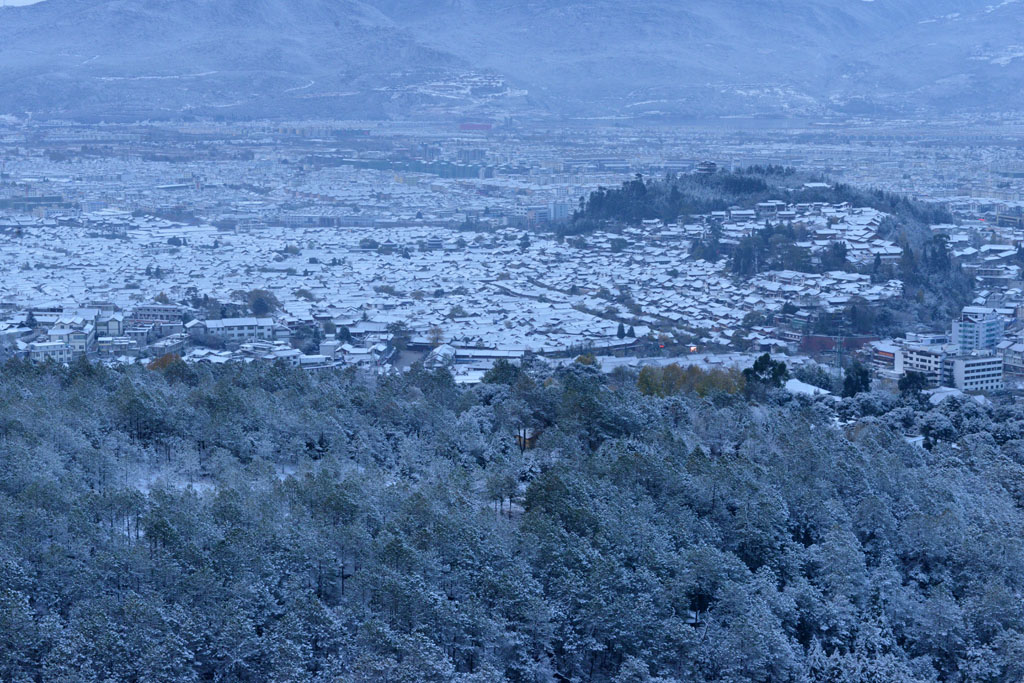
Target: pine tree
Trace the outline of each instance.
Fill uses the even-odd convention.
[[[859,393],[869,391],[871,383],[870,373],[867,368],[858,362],[854,362],[846,371],[844,379],[842,395],[845,397],[853,397]]]

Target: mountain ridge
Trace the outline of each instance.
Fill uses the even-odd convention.
[[[1020,1],[942,0],[927,3],[850,0],[693,1],[517,0],[427,2],[423,0],[50,0],[0,12],[0,112],[79,116],[334,116],[340,118],[397,118],[549,113],[576,116],[681,116],[698,118],[737,115],[814,116],[843,111],[901,115],[941,111],[1017,110],[1024,102],[1024,5]]]

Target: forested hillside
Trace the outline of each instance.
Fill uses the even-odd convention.
[[[733,206],[752,208],[759,202],[781,200],[791,204],[821,202],[837,204],[847,202],[856,207],[870,207],[890,214],[899,219],[924,224],[952,222],[952,217],[945,209],[924,204],[903,195],[877,190],[862,189],[839,183],[820,187],[804,187],[809,181],[821,182],[822,178],[800,172],[790,167],[772,166],[756,166],[734,172],[709,174],[672,174],[660,179],[638,177],[615,188],[602,188],[580,199],[580,205],[568,225],[562,229],[568,233],[587,232],[619,223],[636,224],[652,218],[674,223],[678,218],[726,210]]]
[[[631,371],[604,377],[589,366],[501,368],[479,387],[460,389],[445,372],[376,378],[343,371],[310,375],[277,366],[187,367],[176,361],[162,370],[3,366],[0,373],[0,681],[618,681],[1004,681],[1024,678],[1024,411],[1009,405],[982,406],[969,399],[933,407],[917,398],[867,392],[838,403],[798,398],[751,384],[736,393],[641,392]],[[926,433],[928,450],[906,443],[904,430]],[[538,436],[534,448],[520,449],[516,435]]]

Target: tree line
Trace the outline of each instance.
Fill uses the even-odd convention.
[[[588,364],[500,363],[478,387],[459,387],[445,370],[379,377],[345,369],[309,374],[280,365],[187,366],[176,360],[158,369],[9,364],[0,368],[0,681],[661,681],[1005,681],[1024,677],[1024,412],[1008,400],[984,406],[970,399],[933,406],[910,387],[902,396],[869,391],[839,401],[792,396],[776,388],[788,370],[768,357],[744,374],[619,370],[607,376]],[[926,449],[907,442],[907,434],[925,434]],[[757,392],[733,390],[743,383],[761,385]]]

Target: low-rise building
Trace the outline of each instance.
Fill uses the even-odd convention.
[[[29,345],[29,356],[32,362],[37,363],[44,363],[50,360],[60,363],[69,363],[73,361],[75,357],[72,349],[69,344],[59,341],[48,341],[46,342],[34,342]]]
[[[894,364],[895,371],[899,376],[911,372],[915,372],[925,375],[930,385],[938,385],[942,381],[943,361],[946,355],[946,347],[939,345],[906,345],[898,349]]]
[[[991,352],[976,352],[971,354],[951,356],[944,359],[943,368],[943,374],[944,384],[966,392],[985,392],[998,390],[1004,388],[1004,362],[1002,356]]]
[[[97,316],[95,325],[98,336],[109,337],[119,337],[123,335],[125,327],[124,320],[124,314],[118,311],[103,311]]]
[[[870,353],[870,365],[877,371],[887,373],[891,373],[895,372],[896,358],[900,348],[891,342],[881,341],[876,341],[868,344],[866,348],[868,353]]]
[[[182,322],[183,312],[181,307],[176,305],[152,303],[136,307],[133,312],[133,318],[142,321],[175,322]]]
[[[138,348],[136,342],[129,337],[121,336],[113,337],[105,336],[97,339],[97,350],[100,354],[108,356],[120,356],[129,354]]]
[[[222,338],[228,341],[242,342],[251,341],[287,341],[290,337],[290,332],[286,326],[278,324],[271,318],[226,318],[228,319],[200,321],[196,324],[190,324],[189,330],[192,335],[205,334]]]
[[[1004,362],[1004,371],[1006,374],[1019,375],[1024,375],[1024,342],[1006,340],[1000,343],[997,348],[998,352],[1002,353]]]

